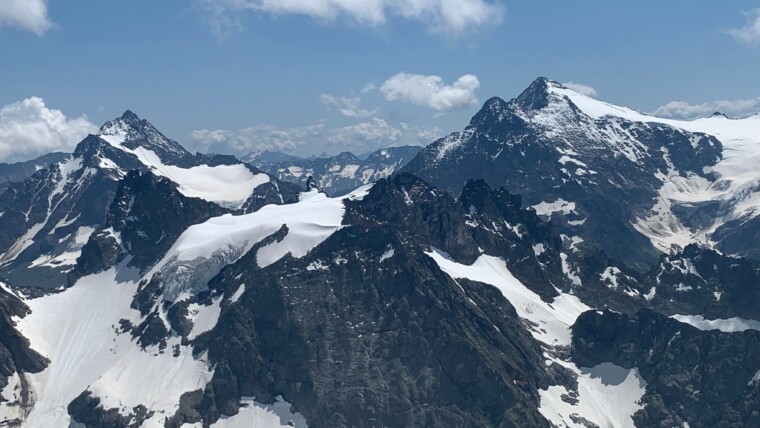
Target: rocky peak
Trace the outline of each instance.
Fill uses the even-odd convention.
[[[544,77],[539,77],[530,84],[514,101],[522,108],[528,110],[537,110],[545,107],[549,104],[550,85],[555,83]]]
[[[177,142],[166,137],[148,121],[141,118],[128,109],[122,116],[107,122],[101,127],[97,135],[110,144],[118,148],[134,151],[140,148],[149,150],[156,154],[164,163],[187,167],[195,165],[195,157]]]
[[[465,224],[465,213],[452,197],[445,192],[438,190],[414,175],[405,173],[400,173],[390,178],[381,180],[373,186],[368,195],[360,201],[347,202],[345,223],[367,225],[388,224],[412,236],[416,236],[451,255],[455,260],[462,260],[466,263],[472,263],[480,253]]]
[[[499,97],[493,97],[486,101],[481,109],[472,119],[469,126],[477,126],[485,124],[490,124],[498,121],[503,116],[505,111],[509,110],[509,104]]]

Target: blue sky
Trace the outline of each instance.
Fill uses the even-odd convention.
[[[696,116],[718,107],[736,116],[760,111],[760,1],[702,2],[682,0],[622,2],[599,1],[399,0],[328,0],[136,0],[126,1],[0,0],[0,107],[0,161],[22,160],[53,149],[68,150],[95,126],[130,109],[154,123],[163,132],[192,149],[242,154],[250,150],[277,149],[304,155],[347,150],[362,152],[388,145],[429,143],[434,138],[464,127],[482,102],[492,96],[513,98],[537,76],[590,86],[599,98],[651,112],[680,116]]]

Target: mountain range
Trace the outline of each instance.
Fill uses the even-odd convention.
[[[553,427],[760,427],[760,265],[758,261],[760,116],[734,120],[719,115],[687,122],[660,118],[584,96],[546,78],[539,78],[513,100],[489,99],[465,129],[425,146],[382,149],[362,160],[348,152],[329,158],[304,159],[263,152],[240,160],[232,156],[192,154],[131,111],[106,123],[66,155],[24,168],[0,197],[0,426],[47,427]]]
[[[321,157],[306,159],[275,152],[264,152],[250,155],[244,159],[249,163],[283,181],[305,186],[310,176],[318,188],[330,195],[343,195],[360,186],[371,183],[390,176],[397,172],[414,158],[422,148],[417,146],[387,147],[370,153],[361,159],[350,152],[344,152],[334,156]]]

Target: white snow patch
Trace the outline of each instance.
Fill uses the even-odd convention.
[[[568,260],[568,255],[564,253],[560,253],[561,262],[562,264],[562,268],[563,272],[567,278],[571,280],[574,285],[578,286],[582,286],[582,282],[581,279],[573,269],[571,265]]]
[[[700,315],[679,315],[677,314],[670,317],[680,322],[691,325],[701,330],[718,330],[729,333],[734,332],[739,332],[749,330],[756,330],[760,331],[760,321],[743,319],[744,318],[735,317],[727,319],[721,319],[709,320]]]
[[[306,271],[322,270],[326,270],[330,267],[322,261],[320,260],[316,260],[308,265],[306,269],[308,270]]]
[[[759,381],[760,381],[760,371],[759,371],[755,373],[755,374],[750,380],[748,383],[748,387],[749,386],[753,385]]]
[[[340,176],[344,178],[354,178],[358,169],[359,169],[359,165],[345,165],[340,173]]]
[[[562,400],[561,396],[568,393],[567,389],[560,385],[552,386],[545,390],[539,390],[540,398],[539,412],[557,427],[571,427],[584,428],[584,425],[573,421],[571,416],[576,415],[592,422],[601,427],[634,428],[632,416],[643,407],[640,402],[645,392],[645,383],[636,369],[627,370],[610,363],[603,363],[591,369],[580,369],[565,363],[564,365],[578,375],[578,402],[576,406]]]
[[[232,296],[230,297],[229,302],[231,304],[237,302],[245,291],[246,287],[246,285],[245,284],[241,284]]]
[[[307,423],[305,418],[299,413],[292,413],[291,405],[283,400],[282,396],[278,396],[275,403],[271,405],[260,404],[252,399],[245,399],[240,403],[244,406],[239,409],[239,413],[235,416],[229,417],[222,416],[220,420],[211,425],[212,428],[307,428]]]
[[[140,147],[130,149],[122,145],[125,137],[117,132],[115,135],[100,135],[101,139],[118,148],[135,156],[154,173],[167,178],[178,184],[178,190],[186,196],[199,198],[224,205],[239,208],[251,195],[255,188],[270,181],[269,175],[262,173],[254,174],[243,164],[210,166],[203,165],[187,168],[164,164],[159,157],[153,151]]]
[[[177,410],[181,393],[204,388],[212,375],[204,359],[194,359],[190,348],[181,345],[176,337],[169,339],[167,350],[178,344],[180,351],[179,357],[173,357],[170,352],[162,353],[152,350],[142,351],[128,333],[118,334],[119,320],[125,319],[135,323],[140,320],[140,313],[129,306],[137,289],[136,272],[122,271],[117,278],[116,268],[105,272],[80,279],[76,285],[62,292],[27,301],[32,313],[17,321],[19,330],[31,341],[32,348],[51,359],[50,365],[41,373],[27,375],[37,400],[24,425],[28,427],[57,427],[70,425],[66,406],[83,391],[88,390],[101,399],[104,407],[121,409],[129,413],[133,407],[141,404],[163,416],[170,416]],[[134,279],[118,279],[125,274]]]
[[[78,228],[71,243],[63,253],[57,255],[51,254],[42,255],[31,263],[29,267],[34,267],[43,266],[55,268],[64,267],[73,267],[81,254],[82,247],[86,244],[90,236],[95,230],[93,227],[83,226]]]
[[[541,243],[539,243],[532,246],[534,253],[537,257],[544,253],[545,251],[544,245]]]
[[[600,275],[600,277],[603,282],[607,282],[609,288],[616,289],[618,286],[619,275],[621,275],[621,272],[619,268],[612,266],[608,266]]]
[[[576,213],[576,206],[575,202],[570,202],[560,198],[553,202],[549,202],[543,201],[540,203],[532,206],[538,215],[543,216],[551,216],[553,213],[558,212],[562,213],[562,215],[568,215],[572,213]]]
[[[438,251],[435,250],[426,254],[432,258],[444,272],[453,278],[464,278],[492,285],[500,290],[515,308],[519,316],[528,321],[530,333],[538,340],[549,345],[570,345],[571,337],[570,328],[580,314],[589,309],[575,296],[567,294],[561,294],[550,304],[543,301],[537,294],[526,287],[513,276],[502,259],[482,254],[472,265],[465,265],[454,262]]]
[[[395,250],[394,248],[390,248],[382,255],[378,262],[379,263],[385,261],[383,260],[390,259],[395,254]]]
[[[192,340],[215,327],[221,313],[221,297],[220,297],[213,300],[211,304],[207,306],[196,304],[189,305],[188,310],[189,319],[193,322],[193,327],[187,338]],[[239,291],[240,289],[244,289],[244,287],[240,287]]]

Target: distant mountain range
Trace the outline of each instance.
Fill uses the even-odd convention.
[[[0,163],[0,192],[4,192],[9,187],[11,183],[21,182],[32,176],[37,171],[64,160],[69,154],[57,152],[43,155],[37,158],[32,160],[14,163]]]
[[[247,156],[244,160],[256,167],[274,176],[283,181],[305,186],[309,176],[313,178],[318,188],[324,191],[329,195],[343,195],[358,187],[390,176],[398,171],[416,156],[422,148],[417,146],[399,146],[378,150],[367,155],[362,159],[351,153],[347,152],[341,153],[335,156],[305,159],[276,152],[264,152]]]
[[[719,115],[693,121],[662,119],[584,96],[541,77],[513,100],[489,99],[465,129],[423,147],[387,148],[361,159],[349,153],[314,160],[267,152],[243,159],[192,154],[129,110],[83,140],[72,154],[24,167],[0,198],[0,426],[41,427],[509,427],[760,427],[760,266],[758,258],[760,115],[735,121]]]

